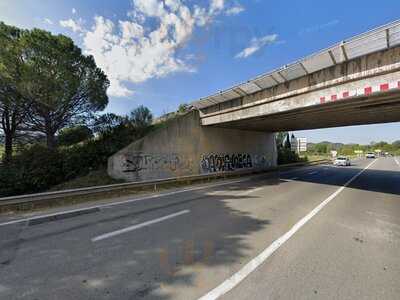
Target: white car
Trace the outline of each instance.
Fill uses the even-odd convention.
[[[375,153],[371,152],[369,152],[366,154],[366,158],[371,159],[375,159],[376,157]]]
[[[351,164],[350,159],[346,157],[337,157],[334,162],[334,165],[339,166],[350,166]]]

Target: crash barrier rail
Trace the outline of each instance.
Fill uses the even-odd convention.
[[[319,161],[307,162],[302,162],[282,165],[272,168],[260,170],[246,170],[199,175],[186,176],[155,180],[138,182],[132,182],[117,184],[74,189],[51,192],[48,192],[0,198],[0,208],[7,206],[11,206],[25,204],[32,204],[32,206],[37,203],[44,202],[48,203],[50,201],[79,196],[85,196],[113,192],[138,189],[137,190],[153,189],[152,190],[156,191],[164,185],[176,183],[177,184],[187,183],[187,184],[205,180],[209,181],[219,179],[224,179],[244,176],[246,175],[268,173],[274,171],[303,166],[309,166],[331,162],[328,160],[317,160]]]

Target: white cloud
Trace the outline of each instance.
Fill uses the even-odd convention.
[[[259,38],[253,38],[250,43],[250,45],[235,56],[237,58],[246,58],[252,55],[258,51],[265,46],[276,42],[278,38],[278,34],[274,34],[270,35],[267,35],[263,37]]]
[[[60,25],[69,28],[75,32],[82,32],[83,38],[83,47],[86,54],[93,55],[98,66],[104,70],[110,81],[109,96],[126,97],[131,95],[135,92],[126,85],[129,83],[138,84],[150,79],[163,77],[176,72],[194,72],[191,56],[186,54],[180,57],[178,50],[184,46],[192,36],[196,26],[200,27],[210,23],[217,16],[224,13],[225,5],[224,0],[209,0],[209,7],[201,7],[197,5],[190,6],[185,4],[183,0],[132,0],[132,11],[127,12],[128,20],[113,21],[102,16],[95,16],[94,25],[89,29],[82,28],[79,22],[72,20],[60,21]]]
[[[224,6],[224,0],[211,0],[210,7],[210,11],[211,13],[215,13],[220,11],[223,10]]]
[[[153,0],[133,0],[133,3],[137,10],[147,16],[155,17],[157,16],[159,17],[165,13],[163,1]]]
[[[51,25],[53,25],[53,21],[52,20],[48,18],[44,18],[43,21],[45,23]]]
[[[237,3],[235,5],[231,7],[226,10],[225,14],[229,16],[237,15],[244,11],[246,9],[243,6]]]
[[[80,20],[76,21],[72,19],[67,19],[69,20],[62,20],[59,22],[60,26],[71,29],[74,32],[84,32],[85,30],[83,28],[81,24],[83,22]]]
[[[72,8],[72,14],[76,14],[77,12],[78,11],[74,8]]]

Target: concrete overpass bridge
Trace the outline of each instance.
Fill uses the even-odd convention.
[[[233,171],[243,169],[263,169],[274,167],[277,162],[277,153],[274,132],[281,131],[320,128],[400,121],[400,21],[396,21],[345,41],[298,61],[192,103],[195,109],[186,115],[168,122],[165,127],[128,146],[109,158],[108,172],[112,177],[134,181],[157,179],[216,172]]]
[[[228,89],[192,103],[200,112],[201,124],[205,126],[214,126],[249,130],[266,131],[297,130],[400,121],[400,22],[397,21],[342,42],[308,57]]]

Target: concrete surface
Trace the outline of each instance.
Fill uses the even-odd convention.
[[[310,129],[366,124],[393,122],[400,120],[399,84],[400,80],[400,47],[394,47],[348,61],[280,84],[271,88],[264,89],[251,95],[235,99],[216,105],[201,109],[201,121],[203,126],[217,126],[226,128],[254,130],[275,132],[280,131]],[[388,83],[394,90],[386,90],[380,91],[380,86]],[[372,93],[364,91],[367,88],[372,88]],[[320,103],[323,97],[324,102]],[[347,92],[347,96],[342,95]]]
[[[244,182],[166,195],[146,201],[131,202],[124,205],[112,206],[88,215],[29,226],[25,223],[0,227],[0,299],[199,299],[238,271],[312,210],[337,191],[351,178],[371,162],[363,159],[355,161],[352,167],[317,166],[297,169],[264,178],[260,177]],[[400,286],[400,168],[391,157],[378,160],[358,177],[269,258],[222,299],[398,299]],[[96,237],[111,233],[108,238],[96,241]],[[121,229],[131,229],[118,234]],[[0,218],[0,225],[6,219]]]
[[[199,111],[192,111],[186,115],[167,122],[165,127],[151,133],[142,139],[133,143],[109,158],[108,169],[109,175],[117,179],[124,179],[130,181],[141,181],[211,173],[226,171],[231,171],[247,169],[264,169],[276,166],[277,158],[274,133],[216,128],[207,128],[200,126]]]

